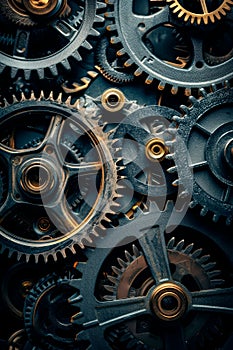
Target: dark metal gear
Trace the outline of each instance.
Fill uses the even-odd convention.
[[[69,17],[60,18],[65,0],[57,0],[41,1],[41,7],[37,4],[38,0],[7,0],[1,8],[3,13],[0,17],[0,28],[6,40],[0,40],[0,72],[4,71],[7,66],[10,70],[12,79],[20,72],[23,72],[25,78],[29,79],[34,70],[40,78],[45,78],[45,71],[50,72],[54,76],[58,75],[59,70],[71,70],[71,60],[82,61],[82,49],[90,50],[92,47],[88,40],[89,36],[95,37],[100,34],[94,27],[97,23],[102,23],[104,20],[100,13],[105,7],[104,3],[100,1],[94,0],[89,1],[85,0],[68,0],[65,8],[69,7]],[[25,10],[27,13],[26,19],[30,21],[37,21],[37,26],[31,26],[21,27],[21,22],[9,26],[9,21],[6,21],[4,15],[9,7],[8,16],[13,10],[11,2],[17,5],[31,8]],[[20,16],[17,9],[17,15],[24,21],[26,16]],[[49,12],[45,15],[41,15],[45,10]],[[38,12],[34,14],[33,9]],[[58,11],[53,11],[58,7]]]
[[[24,308],[24,322],[27,335],[31,343],[38,349],[51,350],[76,349],[75,341],[76,331],[74,326],[71,322],[71,316],[77,309],[68,303],[68,299],[74,294],[75,290],[69,284],[72,276],[66,277],[59,277],[53,274],[43,278],[35,285],[26,298]]]
[[[122,151],[122,162],[125,167],[124,173],[133,186],[135,191],[143,195],[151,197],[161,197],[166,198],[166,196],[174,192],[174,188],[171,183],[176,179],[165,171],[169,162],[165,157],[169,152],[168,142],[174,140],[174,135],[169,132],[169,127],[175,111],[169,108],[161,106],[148,106],[146,107],[141,107],[132,112],[125,118],[121,122],[116,128],[113,137],[119,140]]]
[[[203,254],[203,249],[197,249],[193,243],[186,245],[184,239],[176,243],[175,237],[172,237],[167,244],[167,252],[173,279],[177,282],[185,285],[188,290],[193,291],[219,287],[224,282],[220,277],[220,271],[215,268],[216,263],[210,260],[210,255]],[[144,256],[134,244],[131,248],[133,254],[127,250],[124,251],[124,257],[117,257],[115,262],[111,269],[110,273],[107,277],[109,283],[105,283],[104,287],[108,294],[103,296],[104,300],[114,300],[126,298],[130,298],[145,295],[154,283],[153,279],[150,274],[146,260]],[[150,319],[144,318],[126,323],[118,328],[112,329],[109,333],[109,339],[114,349],[129,349],[152,348],[158,349],[163,348],[159,333],[153,330],[153,325]],[[184,336],[186,340],[191,338],[191,343],[196,343],[202,336],[202,329],[208,321],[208,317],[204,317],[196,316],[191,319],[191,321],[184,324]]]
[[[173,172],[186,167],[193,169],[193,189],[191,207],[201,205],[201,215],[204,216],[210,211],[213,215],[213,221],[218,221],[221,216],[224,216],[228,225],[232,224],[233,214],[233,183],[232,179],[233,169],[233,158],[232,154],[233,146],[233,123],[231,118],[233,105],[233,88],[226,87],[208,94],[203,88],[201,91],[202,97],[198,100],[190,96],[191,107],[181,106],[185,114],[183,117],[174,117],[174,120],[179,123],[178,134],[185,143],[189,158],[185,160],[184,154],[181,156],[179,151],[175,151],[174,157],[176,166],[168,170]]]
[[[7,251],[10,257],[14,252],[19,260],[22,256],[28,260],[32,255],[37,262],[42,255],[46,262],[49,256],[57,260],[57,254],[61,254],[65,257],[69,249],[74,253],[76,244],[82,247],[88,242],[92,243],[93,237],[98,235],[97,226],[103,228],[103,221],[109,221],[107,215],[115,213],[118,205],[115,201],[118,197],[118,180],[122,179],[119,173],[118,158],[115,154],[114,141],[109,140],[109,133],[104,133],[99,124],[97,108],[93,102],[86,99],[81,107],[78,100],[72,105],[69,98],[63,103],[61,94],[55,101],[52,94],[46,99],[42,93],[39,98],[35,98],[33,94],[28,101],[24,95],[21,100],[14,99],[12,104],[5,103],[5,107],[0,110],[0,120],[2,131],[0,138],[0,148],[1,158],[5,164],[8,194],[0,209],[1,217],[1,225],[0,237],[1,251]]]
[[[122,45],[116,54],[125,58],[125,67],[134,67],[134,75],[139,76],[145,72],[145,82],[150,85],[155,78],[158,82],[158,89],[163,90],[168,83],[171,87],[171,90],[174,95],[180,86],[186,89],[186,94],[190,94],[193,88],[199,88],[213,84],[221,83],[232,78],[232,63],[233,57],[226,59],[222,63],[213,65],[208,65],[205,54],[205,42],[208,37],[213,37],[213,31],[216,27],[209,27],[207,31],[205,26],[194,31],[193,26],[184,25],[183,20],[173,15],[172,11],[167,2],[159,2],[151,12],[149,0],[145,2],[145,12],[141,8],[137,9],[133,0],[128,1],[120,0],[111,0],[107,2],[113,5],[113,10],[107,13],[107,17],[112,19],[112,23],[106,27],[112,34],[111,43]],[[217,24],[219,32],[223,33],[221,29],[224,24],[233,17],[231,11]]]
[[[192,244],[184,246],[185,242],[181,241],[175,245],[173,239],[169,243],[170,248],[175,251],[173,257],[176,262],[177,269],[174,273],[170,265],[164,236],[164,232],[169,214],[169,210],[165,212],[158,218],[158,212],[151,210],[151,212],[138,217],[127,225],[116,229],[106,235],[106,241],[98,242],[95,251],[86,250],[87,262],[81,263],[77,267],[81,274],[80,279],[70,281],[71,286],[76,288],[77,293],[70,299],[70,303],[80,309],[73,317],[73,321],[77,328],[77,336],[78,342],[86,343],[85,349],[124,349],[117,346],[119,334],[110,331],[127,323],[132,325],[136,319],[145,319],[151,321],[152,327],[147,332],[160,329],[159,336],[163,338],[165,350],[174,349],[174,343],[179,350],[186,348],[184,325],[191,321],[193,317],[207,318],[209,312],[233,314],[232,294],[233,296],[233,287],[219,288],[213,288],[210,282],[213,276],[218,274],[210,263],[208,267],[208,256],[203,255],[201,249],[194,250]],[[108,284],[109,294],[116,293],[121,277],[121,269],[132,268],[130,272],[137,289],[140,288],[140,295],[135,296],[134,290],[129,291],[128,285],[129,279],[122,280],[122,298],[114,300],[105,300],[99,296],[101,288],[106,291],[104,285]],[[149,275],[153,278],[153,283],[144,283],[147,279],[146,270],[142,273],[143,280],[137,278],[142,268],[134,260],[139,259],[138,250],[143,252],[148,267]],[[124,339],[127,343],[127,349],[157,349],[157,343],[152,341],[152,346],[144,347],[142,340],[138,346],[133,336],[126,334]],[[188,283],[183,277],[190,267],[200,285],[196,288],[187,288]],[[133,248],[133,255],[125,253],[125,258],[119,258],[119,251],[124,251],[124,244],[134,241],[134,238],[138,242],[134,244],[140,248]],[[119,266],[111,268],[112,258],[110,260],[116,246],[115,258],[118,259]],[[185,260],[188,264],[185,267],[185,271],[177,271]],[[108,266],[109,276],[105,273],[104,266]],[[173,273],[178,276],[178,283],[173,277]],[[99,281],[104,277],[105,281],[100,286]],[[200,278],[203,273],[205,279]],[[109,287],[109,280],[113,283]],[[201,284],[205,289],[201,290]]]
[[[112,82],[121,84],[126,83],[132,82],[135,78],[133,73],[128,71],[126,67],[124,67],[122,62],[120,62],[120,58],[116,58],[116,50],[114,46],[110,44],[109,39],[105,36],[103,36],[98,45],[96,55],[97,61],[97,65],[96,67],[104,77]]]

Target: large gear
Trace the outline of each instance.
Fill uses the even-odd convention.
[[[10,69],[12,78],[22,71],[26,79],[30,78],[34,70],[40,78],[44,78],[45,71],[49,71],[53,76],[58,74],[59,69],[67,70],[71,69],[70,61],[75,60],[76,62],[82,59],[81,52],[83,48],[90,50],[92,47],[88,40],[89,36],[95,37],[100,34],[94,27],[96,23],[101,23],[105,19],[97,13],[105,7],[105,3],[95,0],[87,1],[69,0],[67,4],[71,10],[69,16],[64,18],[60,18],[57,12],[54,18],[46,17],[42,22],[38,20],[39,24],[35,27],[28,26],[26,29],[17,24],[9,27],[8,23],[4,19],[4,14],[0,18],[1,32],[5,33],[6,38],[8,36],[12,37],[12,44],[8,45],[9,41],[1,41],[0,58],[0,72],[4,71],[7,66]],[[42,10],[36,5],[36,1],[32,1],[24,2],[26,6],[32,6],[27,19],[41,19],[40,15]],[[55,2],[56,6],[63,6],[65,1],[59,0],[51,0],[44,5],[49,7],[49,16],[52,11],[49,6]],[[1,9],[11,8],[9,1],[5,2]],[[34,14],[33,9],[40,12],[38,15]],[[81,21],[78,13],[82,13],[83,17]],[[23,22],[26,16],[22,16]],[[18,3],[16,0],[11,1]]]
[[[208,211],[213,213],[212,217],[215,222],[222,216],[224,216],[228,225],[232,224],[233,214],[233,199],[232,192],[233,188],[232,175],[232,152],[233,126],[232,122],[233,88],[227,87],[208,94],[205,90],[201,90],[202,97],[198,100],[193,97],[190,97],[191,107],[181,106],[184,112],[184,116],[173,118],[179,124],[178,129],[178,134],[185,143],[190,158],[185,160],[178,152],[174,151],[174,155],[176,166],[169,170],[174,171],[186,167],[193,169],[193,190],[192,195],[193,199],[190,205],[192,207],[199,205],[201,206],[201,216],[207,215]],[[198,144],[198,152],[196,152],[196,145]]]
[[[158,83],[158,89],[163,90],[167,84],[171,87],[172,93],[176,93],[179,87],[186,88],[186,94],[190,94],[192,89],[220,83],[232,78],[232,58],[225,60],[223,64],[217,64],[213,66],[208,65],[205,59],[205,54],[203,48],[206,35],[205,30],[193,31],[192,28],[184,27],[182,20],[177,21],[171,14],[170,5],[164,3],[158,4],[157,10],[152,13],[148,12],[142,14],[135,10],[134,1],[114,0],[108,1],[113,7],[113,11],[107,12],[107,17],[112,19],[112,23],[107,26],[112,35],[111,40],[112,44],[121,45],[116,54],[125,58],[125,65],[134,67],[134,75],[139,76],[145,73],[145,82],[150,85],[155,79]],[[229,15],[225,15],[224,20],[226,22]]]
[[[159,336],[163,338],[165,344],[161,348],[174,349],[174,342],[178,349],[186,349],[186,343],[184,337],[185,332],[183,328],[195,317],[206,320],[210,311],[218,313],[233,312],[232,297],[233,287],[215,288],[214,276],[219,274],[209,260],[209,256],[203,255],[201,249],[194,250],[193,244],[184,245],[184,241],[180,241],[175,245],[173,238],[168,244],[171,250],[171,255],[178,264],[177,271],[169,262],[164,236],[164,230],[166,225],[168,212],[164,212],[159,219],[153,210],[140,216],[124,227],[115,229],[114,233],[108,232],[105,242],[98,242],[95,251],[86,250],[87,259],[85,263],[80,262],[77,268],[81,274],[79,279],[75,279],[70,282],[71,286],[76,288],[76,293],[69,300],[72,305],[79,309],[72,319],[77,328],[77,338],[78,342],[87,344],[84,349],[94,348],[115,349],[158,349],[156,342],[150,337],[150,346],[144,346],[142,339],[138,345],[133,335],[114,332],[118,327],[123,328],[125,323],[133,325],[136,319],[143,320],[149,320],[156,331],[160,330]],[[144,269],[140,280],[141,266],[136,259],[140,260],[140,249],[142,251],[148,266],[153,282],[148,281],[148,275]],[[119,258],[119,251],[124,252],[124,244],[132,241],[138,239],[136,244],[139,248],[133,247],[133,255],[127,252]],[[189,269],[188,264],[193,271],[197,284],[190,286],[188,281],[184,277]],[[119,283],[122,283],[121,296],[118,300],[114,297]],[[119,265],[111,268],[112,260],[109,255],[115,256]],[[121,273],[125,268],[131,276],[123,278]],[[134,288],[128,288],[132,280],[135,284],[138,295]],[[119,338],[128,345],[124,347],[119,346]],[[109,290],[109,297],[103,298],[103,292]],[[173,274],[178,278],[179,282],[173,279]],[[179,269],[184,262],[184,271]],[[95,275],[93,279],[93,270],[95,266]],[[147,336],[151,329],[145,331]],[[198,328],[195,334],[198,338]],[[187,265],[184,261],[190,261]],[[127,240],[125,235],[127,229]]]
[[[83,247],[87,242],[91,243],[94,236],[98,235],[97,226],[103,228],[104,221],[109,221],[107,215],[115,213],[118,187],[117,183],[121,176],[118,171],[120,167],[116,164],[118,160],[114,150],[114,143],[98,124],[98,113],[97,106],[87,97],[81,106],[77,100],[72,106],[69,98],[63,103],[61,95],[55,101],[52,94],[46,99],[42,93],[39,98],[35,98],[33,94],[28,101],[24,95],[19,102],[16,98],[13,104],[6,103],[4,108],[0,110],[0,121],[5,131],[1,136],[1,151],[2,157],[8,165],[8,175],[7,179],[8,195],[1,208],[1,231],[0,235],[1,251],[7,250],[9,255],[16,253],[18,258],[25,256],[27,261],[31,255],[38,261],[40,254],[46,261],[51,254],[55,260],[59,251],[64,257],[69,249],[74,253],[76,244]],[[37,133],[39,124],[40,141],[29,148],[21,145]],[[67,150],[66,134],[71,141]],[[79,204],[78,208],[71,204],[76,200]],[[78,156],[77,149],[81,149],[82,157]],[[22,134],[20,125],[24,127]]]
[[[187,2],[182,0],[166,0],[171,10],[179,19],[182,18],[186,22],[190,21],[191,24],[197,23],[199,25],[203,23],[207,25],[209,21],[213,23],[217,20],[219,20],[224,16],[231,10],[233,4],[233,0],[223,0],[219,2],[214,3],[210,1],[205,0],[200,2],[198,1],[193,1],[191,5]]]

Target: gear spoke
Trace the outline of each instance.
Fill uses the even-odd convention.
[[[54,29],[68,41],[72,40],[78,32],[76,28],[75,28],[71,25],[65,21],[63,20],[59,20],[50,23],[50,27]]]
[[[142,315],[148,314],[148,305],[147,307],[148,302],[146,297],[138,297],[133,299],[131,298],[123,299],[119,299],[114,301],[110,301],[102,302],[97,304],[96,309],[97,319],[84,323],[84,328],[89,328],[95,326],[108,327],[133,318]]]
[[[132,14],[133,18],[132,22],[135,29],[142,36],[147,32],[153,28],[160,23],[165,23],[169,21],[169,10],[167,7],[163,7],[160,11],[157,12],[152,15],[144,16],[146,15],[140,15]],[[137,30],[140,29],[142,30]]]
[[[101,162],[97,162],[99,161],[95,162],[82,162],[82,163],[77,165],[75,164],[69,164],[65,163],[64,166],[64,170],[65,168],[68,172],[70,177],[77,175],[81,176],[92,175],[97,175],[98,171],[102,168],[102,166]]]
[[[164,234],[159,227],[155,227],[157,228],[152,229],[141,237],[139,241],[142,247],[147,262],[151,271],[153,277],[157,285],[158,284],[168,280],[172,280],[169,264],[166,245],[164,237]]]
[[[232,314],[233,312],[233,287],[229,287],[231,288],[220,289],[206,290],[192,293],[192,309],[195,310],[207,312],[229,313]]]

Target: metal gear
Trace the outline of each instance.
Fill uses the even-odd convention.
[[[97,65],[96,67],[105,78],[112,82],[121,84],[126,83],[132,82],[135,78],[133,73],[127,71],[127,68],[122,65],[124,64],[118,64],[119,59],[116,58],[116,51],[114,47],[115,46],[110,45],[108,38],[105,36],[103,36],[99,43],[97,47],[96,56],[97,54]]]
[[[232,193],[233,189],[232,174],[233,169],[232,160],[232,153],[233,125],[231,116],[232,112],[233,96],[233,88],[228,87],[214,91],[208,94],[203,88],[201,91],[202,96],[199,100],[190,96],[191,107],[181,106],[184,112],[184,116],[172,118],[178,123],[178,134],[185,143],[190,158],[185,160],[184,153],[181,157],[178,150],[174,152],[174,159],[176,166],[168,170],[173,172],[185,167],[193,168],[193,189],[191,207],[198,205],[202,206],[200,212],[202,216],[206,215],[209,211],[213,214],[212,218],[214,222],[218,221],[221,216],[225,217],[228,225],[232,224],[233,214],[233,198]],[[198,152],[196,152],[196,146],[198,143]]]
[[[198,31],[194,31],[192,27],[184,26],[171,15],[171,10],[168,4],[160,3],[154,13],[138,13],[134,6],[134,1],[114,0],[109,0],[108,3],[113,6],[113,10],[107,13],[107,18],[110,18],[112,22],[106,27],[111,33],[111,43],[121,45],[121,48],[117,51],[117,55],[125,59],[125,67],[133,66],[135,76],[139,76],[145,73],[145,84],[151,84],[155,79],[158,83],[158,90],[164,90],[167,83],[171,88],[171,92],[175,95],[180,87],[185,88],[185,93],[190,95],[192,89],[199,88],[216,84],[221,83],[232,78],[232,57],[223,63],[212,66],[208,65],[205,59],[203,48],[204,39],[207,34],[204,28]],[[182,43],[171,38],[175,31],[181,39],[182,37]],[[146,40],[148,36],[153,37],[153,45],[148,45]],[[224,16],[224,24],[228,18],[231,14]]]
[[[185,242],[181,241],[175,245],[173,239],[169,243],[174,251],[175,261],[182,263],[184,257],[182,250],[184,248],[186,259],[190,262],[189,253],[196,262],[191,268],[198,269],[196,276],[203,273],[202,266],[205,266],[204,273],[205,279],[199,282],[207,285],[207,289],[202,290],[192,287],[188,290],[182,271],[174,271],[182,282],[176,282],[172,275],[172,269],[169,262],[164,236],[164,230],[166,226],[168,211],[158,218],[153,210],[148,213],[138,217],[127,225],[107,233],[105,241],[98,242],[95,251],[86,250],[87,261],[84,263],[80,262],[77,267],[81,278],[71,280],[70,285],[76,288],[76,293],[68,300],[72,305],[78,308],[78,312],[71,318],[77,329],[77,336],[78,344],[85,344],[84,349],[124,349],[118,346],[119,333],[114,333],[115,329],[127,323],[132,325],[136,319],[149,319],[156,331],[160,328],[159,336],[164,339],[164,349],[174,349],[174,343],[178,349],[186,349],[183,331],[183,323],[190,322],[195,315],[201,318],[209,317],[208,312],[227,313],[233,313],[232,297],[233,287],[213,288],[209,282],[218,273],[208,261],[209,257],[202,255],[202,251],[198,249],[194,251],[192,244],[184,246]],[[108,284],[109,294],[116,293],[118,283],[121,277],[121,269],[130,269],[131,262],[134,267],[131,276],[139,289],[141,285],[145,295],[135,296],[134,289],[129,292],[128,283],[129,279],[122,280],[122,286],[123,294],[121,298],[112,301],[111,294],[108,300],[101,299],[99,291],[105,289],[104,285]],[[135,238],[145,257],[153,283],[143,285],[143,281],[147,280],[146,271],[142,273],[142,280],[137,278],[141,268],[137,263],[133,264],[134,258],[139,259],[137,248],[133,248],[133,255],[126,253],[127,259],[119,258],[119,251],[124,250],[124,244],[131,244]],[[142,340],[137,347],[137,343],[132,335],[125,334],[124,341],[128,343],[126,349],[157,349],[157,343],[152,341],[152,346],[144,346]],[[118,258],[119,267],[111,267],[112,260],[109,256]],[[110,271],[111,276],[107,278],[106,265]],[[99,282],[102,278],[106,279],[100,285]],[[108,279],[113,283],[110,287]],[[131,292],[134,296],[130,297]]]
[[[22,72],[26,80],[32,76],[32,72],[36,72],[40,79],[44,79],[46,70],[53,76],[58,75],[59,70],[71,70],[71,60],[78,62],[82,60],[82,48],[89,50],[93,48],[88,39],[89,36],[95,37],[100,34],[93,26],[104,21],[99,12],[107,6],[102,2],[97,0],[85,1],[80,3],[79,0],[68,0],[68,4],[71,9],[70,17],[60,18],[50,19],[44,19],[42,23],[35,27],[22,28],[17,25],[9,26],[7,22],[0,18],[1,30],[7,36],[13,37],[9,46],[9,40],[2,40],[0,48],[0,73],[4,71],[8,67],[10,70],[12,78],[16,77],[18,72]],[[38,0],[25,1],[25,5],[33,4]],[[60,2],[64,2],[61,0],[51,0],[47,3],[49,6],[51,1]],[[83,17],[80,21],[80,15],[78,11],[82,11]],[[9,2],[5,1],[4,8],[9,6]],[[15,2],[21,0],[10,0]],[[37,6],[33,5],[37,10]],[[84,12],[81,8],[84,7]],[[77,16],[77,21],[74,20]]]
[[[70,318],[77,309],[68,303],[68,299],[72,296],[75,291],[69,284],[72,276],[66,277],[67,276],[61,277],[52,274],[41,279],[33,288],[27,296],[24,307],[24,321],[26,333],[31,343],[38,348],[47,350],[70,349],[76,349],[75,343],[76,343],[75,337],[76,331],[74,325],[70,322]]]
[[[165,197],[175,191],[172,185],[172,178],[165,170],[168,161],[164,158],[169,152],[168,142],[173,140],[174,136],[169,131],[169,126],[174,115],[175,111],[169,108],[161,106],[147,106],[145,107],[140,107],[126,116],[116,128],[113,137],[119,140],[122,151],[122,162],[125,167],[124,173],[133,186],[136,192],[151,197]]]
[[[184,22],[189,22],[192,24],[197,23],[198,25],[203,24],[208,25],[210,20],[210,22],[215,23],[216,20],[221,20],[223,16],[225,16],[231,9],[233,4],[233,0],[222,0],[215,3],[205,0],[200,2],[195,0],[192,4],[183,0],[166,0],[166,1],[170,8],[173,14],[174,14],[180,19],[184,20]]]
[[[72,105],[70,97],[63,103],[61,94],[55,101],[51,93],[47,99],[42,93],[38,99],[32,94],[31,99],[26,99],[24,95],[19,102],[15,97],[12,105],[5,102],[5,106],[0,111],[0,122],[4,130],[1,135],[0,150],[2,157],[8,165],[8,172],[7,181],[8,195],[0,209],[1,215],[1,230],[0,235],[1,251],[7,251],[10,257],[14,252],[19,260],[22,256],[28,260],[32,255],[37,263],[41,255],[46,262],[49,256],[56,260],[58,253],[65,257],[68,251],[75,253],[75,246],[79,245],[83,248],[85,244],[91,244],[94,236],[98,236],[98,228],[104,229],[104,223],[109,221],[107,216],[116,213],[118,193],[118,182],[121,178],[120,172],[121,168],[117,164],[119,160],[115,154],[114,141],[110,141],[108,132],[104,133],[98,119],[99,112],[97,106],[88,98],[80,104],[79,99]],[[40,133],[40,140],[43,133],[43,141],[35,144],[30,148],[23,148],[22,143],[28,140],[38,132],[38,124]],[[67,136],[72,144],[68,148],[64,147]],[[71,206],[75,199],[79,201],[79,206]],[[82,157],[78,156],[77,149],[81,150]]]

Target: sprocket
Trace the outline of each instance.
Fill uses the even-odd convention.
[[[113,6],[113,10],[107,13],[107,17],[113,21],[106,27],[111,33],[111,44],[121,45],[116,54],[125,59],[125,67],[133,66],[135,76],[145,75],[145,84],[151,84],[155,79],[159,90],[163,90],[167,84],[169,85],[173,94],[177,94],[178,88],[186,88],[186,94],[190,94],[192,89],[196,88],[200,88],[214,84],[221,83],[232,78],[232,57],[222,63],[211,66],[206,62],[204,48],[205,37],[211,35],[211,31],[216,28],[209,28],[208,32],[204,27],[196,31],[191,27],[183,25],[183,21],[172,16],[171,10],[168,4],[163,2],[159,2],[157,8],[153,13],[148,12],[142,14],[134,9],[134,0],[127,1],[121,0],[112,0],[107,2]],[[221,20],[221,26],[228,21],[229,13]],[[146,8],[149,8],[149,0]]]
[[[9,27],[8,22],[4,21],[4,17],[0,17],[1,31],[7,37],[13,38],[9,44],[9,40],[1,41],[0,60],[0,72],[4,72],[7,67],[10,69],[12,79],[22,71],[25,79],[29,79],[34,71],[39,78],[43,79],[48,71],[54,77],[61,71],[66,71],[71,69],[71,60],[78,62],[82,60],[82,49],[91,50],[92,46],[89,41],[89,37],[96,37],[100,33],[94,28],[98,23],[102,23],[104,19],[100,12],[105,8],[105,4],[97,0],[86,1],[74,0],[68,0],[68,5],[71,10],[68,17],[61,18],[57,15],[53,18],[47,18],[34,27],[28,26],[26,29],[17,24],[13,25]],[[4,7],[9,6],[7,1]],[[79,13],[83,16],[81,21]],[[35,17],[32,13],[30,16]]]
[[[233,127],[231,115],[232,115],[233,97],[233,88],[228,87],[208,93],[203,89],[201,90],[202,96],[199,100],[190,96],[191,107],[181,106],[184,112],[183,116],[174,117],[174,121],[178,122],[178,134],[185,143],[189,155],[189,159],[184,159],[184,154],[181,156],[177,150],[174,155],[176,166],[169,171],[174,171],[186,167],[193,169],[193,191],[192,195],[193,199],[190,205],[192,207],[197,205],[201,206],[201,215],[204,216],[209,212],[213,213],[212,218],[215,222],[219,220],[221,216],[225,217],[228,225],[232,224],[233,214],[233,198],[232,193],[233,189],[232,174],[233,169],[232,158],[232,143],[233,135],[232,131]],[[198,152],[196,152],[196,146],[198,143]]]
[[[118,158],[115,154],[114,143],[98,124],[98,107],[87,97],[80,106],[78,99],[73,105],[69,97],[64,103],[61,95],[55,100],[52,94],[46,99],[42,92],[38,99],[32,94],[28,100],[23,96],[19,102],[15,97],[13,104],[9,104],[5,100],[5,106],[0,111],[0,121],[5,131],[1,135],[0,151],[4,160],[8,165],[8,172],[7,181],[8,195],[0,209],[2,219],[0,237],[1,251],[7,251],[10,257],[14,252],[19,259],[24,256],[28,260],[32,255],[37,262],[41,255],[46,262],[50,255],[56,260],[57,254],[61,254],[65,257],[69,249],[74,253],[76,244],[82,247],[88,242],[92,243],[93,237],[98,235],[97,226],[104,228],[103,221],[109,221],[107,215],[114,214],[118,205],[115,201],[118,197],[118,182],[121,178],[120,168],[117,164]],[[29,148],[22,145],[38,132],[39,127],[40,141]],[[68,148],[63,146],[67,145],[67,136],[69,140]],[[72,205],[77,199],[79,205]],[[77,152],[80,148],[82,157]],[[27,142],[26,146],[32,144]]]

